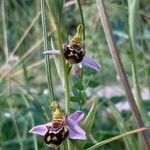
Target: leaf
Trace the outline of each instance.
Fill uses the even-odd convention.
[[[75,102],[80,102],[80,97],[78,97],[72,96],[71,98],[70,96],[70,101]]]
[[[96,107],[97,101],[94,101],[90,110],[84,121],[82,125],[82,127],[85,131],[86,132],[86,136],[89,134],[92,128],[95,118],[96,111]],[[78,141],[74,143],[78,145],[79,145],[80,149],[83,149],[84,145],[86,144],[87,140],[83,140],[85,141]]]
[[[84,66],[83,67],[83,74],[89,76],[94,75],[96,72],[94,69]]]
[[[93,80],[89,81],[89,82],[88,86],[93,88],[99,86],[99,82],[95,81],[96,80]]]
[[[82,91],[80,90],[84,90],[84,87],[81,81],[79,81],[75,83],[74,86],[75,87],[79,90]]]
[[[82,126],[84,130],[85,130],[87,134],[89,134],[93,125],[95,118],[96,111],[96,107],[97,101],[94,101],[90,110],[88,114],[83,123],[83,126]]]

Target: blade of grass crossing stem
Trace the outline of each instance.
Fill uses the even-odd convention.
[[[85,150],[94,150],[98,148],[99,148],[99,147],[114,141],[129,135],[134,134],[140,132],[141,132],[150,128],[150,126],[146,127],[145,127],[133,130],[119,135],[114,137],[112,137],[108,139],[102,141],[98,143],[87,149]]]
[[[126,74],[124,70],[122,62],[119,55],[119,52],[113,39],[112,31],[111,30],[107,15],[105,6],[103,0],[96,0],[99,12],[99,14],[102,24],[105,34],[108,45],[117,71],[125,91],[126,95],[128,99],[129,104],[133,114],[136,121],[136,123],[139,128],[144,126],[143,119],[142,121],[141,115],[138,109],[136,104],[132,93],[131,90],[129,83],[127,79]],[[147,137],[146,132],[145,133],[144,131],[140,133],[141,136],[144,144],[145,146],[145,150],[149,150],[150,148],[149,142]]]
[[[11,67],[8,71],[4,72],[4,74],[2,74],[2,78],[1,76],[0,80],[2,80],[8,76],[8,74],[9,76],[11,72],[14,71],[14,70],[17,66],[21,64],[21,62],[25,59],[35,50],[37,50],[37,47],[41,44],[43,40],[39,40],[27,50],[28,51],[24,53],[23,56],[21,56],[18,62],[12,66]]]
[[[36,16],[33,18],[31,23],[30,24],[25,30],[23,34],[16,44],[13,50],[12,49],[12,54],[14,54],[16,52],[23,41],[28,34],[31,29],[37,21],[38,20],[40,15],[41,15],[41,12],[38,12]]]
[[[50,99],[51,97],[51,102],[55,99],[53,87],[51,72],[51,64],[50,60],[48,56],[45,56],[45,60],[46,68],[47,78],[49,93]],[[48,50],[47,39],[47,33],[46,26],[45,11],[45,4],[44,6],[45,1],[43,0],[41,0],[41,9],[42,13],[41,17],[42,21],[43,38],[44,46],[44,51],[47,51]]]

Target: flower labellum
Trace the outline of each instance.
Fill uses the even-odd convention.
[[[79,122],[83,119],[84,115],[83,112],[79,111],[74,112],[74,113],[69,116],[64,116],[61,111],[58,103],[57,102],[53,102],[52,105],[53,109],[55,109],[54,114],[53,112],[53,117],[52,122],[50,122],[46,124],[39,125],[32,128],[29,132],[32,133],[43,136],[44,138],[45,143],[48,145],[52,145],[57,146],[61,144],[67,137],[71,139],[78,139],[82,140],[86,139],[85,131],[81,128],[80,129]]]
[[[83,48],[83,43],[81,38],[81,34],[83,30],[83,29],[82,25],[79,25],[77,29],[77,31],[76,35],[72,38],[69,39],[70,44],[69,42],[68,46],[66,43],[63,48],[64,48],[64,55],[65,59],[69,61],[71,64],[80,63],[85,55],[85,50]]]

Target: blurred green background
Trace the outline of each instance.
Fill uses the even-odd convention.
[[[28,132],[34,124],[41,124],[50,120],[51,112],[49,105],[49,100],[46,75],[45,64],[43,53],[42,34],[40,4],[40,0],[0,0],[1,13],[0,22],[0,110],[0,149],[5,150],[18,150],[22,146],[24,150],[31,150],[35,148],[34,139],[38,141],[38,149],[49,149],[43,143],[43,139],[39,137],[37,138]],[[100,72],[95,72],[89,68],[83,67],[84,73],[82,83],[76,73],[72,73],[71,78],[72,95],[71,100],[71,105],[72,111],[80,109],[87,113],[91,106],[92,101],[96,98],[98,100],[96,116],[93,127],[89,136],[85,149],[90,146],[100,141],[130,130],[136,128],[133,117],[131,113],[113,63],[101,24],[98,13],[98,9],[95,0],[80,0],[81,4],[85,23],[85,46],[86,52],[90,54],[101,64],[102,68]],[[136,59],[137,72],[142,98],[144,102],[144,108],[149,115],[150,108],[150,48],[150,4],[149,0],[140,0],[136,38],[136,51],[134,51]],[[131,67],[129,32],[128,23],[128,8],[126,0],[107,0],[105,4],[107,9],[109,19],[113,32],[114,38],[118,47],[123,64],[131,86],[133,86]],[[68,44],[68,36],[75,34],[77,26],[82,23],[81,17],[78,5],[76,0],[66,0],[64,4],[62,30],[63,28],[63,42]],[[64,98],[62,85],[56,70],[56,67],[52,58],[52,76],[54,87],[55,95],[64,109],[63,102]],[[124,138],[118,140],[103,146],[98,149],[107,150],[121,150],[129,149]],[[51,37],[56,41],[56,30],[51,16],[47,10],[46,14],[49,48]],[[137,135],[131,135],[129,140],[137,146]],[[73,69],[77,70],[77,64]],[[147,124],[149,120],[143,120]]]

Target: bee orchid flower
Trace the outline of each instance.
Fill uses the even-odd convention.
[[[66,44],[63,45],[63,49],[64,57],[70,64],[76,64],[81,62],[82,64],[86,66],[94,69],[98,71],[102,68],[101,67],[100,64],[95,61],[91,56],[87,55],[84,49],[83,48],[84,42],[82,41],[81,34],[83,30],[82,24],[81,26],[80,24],[77,28],[77,32],[75,36],[73,38],[69,38],[69,43],[68,45]],[[60,54],[60,50],[49,50],[47,51],[46,51],[42,54],[49,55],[56,55]]]
[[[86,139],[86,135],[85,131],[81,128],[79,124],[82,119],[83,119],[84,115],[85,114],[81,111],[77,111],[72,114],[68,116],[64,116],[61,111],[58,103],[54,102],[53,101],[52,106],[55,110],[53,114],[53,118],[51,122],[45,123],[47,124],[38,125],[32,128],[29,132],[35,134],[39,135],[43,137],[46,144],[51,146],[52,145],[57,146],[61,144],[66,138],[74,139],[85,140]]]

